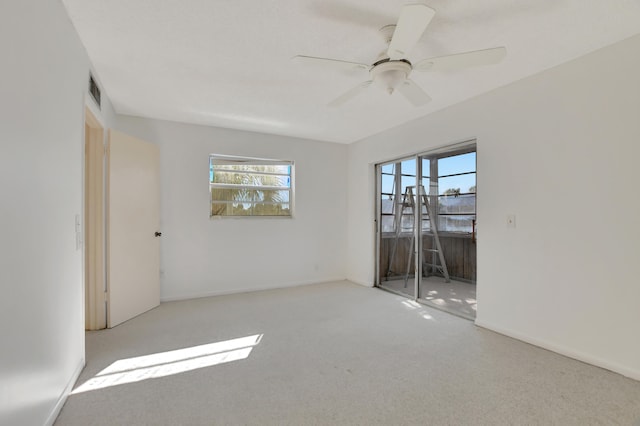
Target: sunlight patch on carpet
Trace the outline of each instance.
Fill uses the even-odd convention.
[[[76,394],[118,385],[137,382],[149,379],[164,377],[225,363],[245,359],[249,356],[253,348],[260,343],[263,333],[250,336],[213,343],[119,360],[104,369],[94,377],[75,389],[71,394]]]

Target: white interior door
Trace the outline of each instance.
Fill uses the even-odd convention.
[[[156,145],[110,129],[108,142],[107,235],[107,263],[108,267],[107,280],[108,297],[107,310],[107,326],[111,328],[159,305],[159,249],[160,239],[156,234],[159,230],[159,150]]]

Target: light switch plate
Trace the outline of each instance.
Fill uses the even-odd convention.
[[[83,243],[83,239],[81,223],[81,218],[80,214],[76,214],[75,217],[75,225],[76,247],[76,251],[77,251],[81,250]]]

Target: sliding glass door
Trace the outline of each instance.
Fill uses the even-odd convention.
[[[417,288],[416,275],[416,268],[420,266],[415,260],[416,231],[419,227],[418,220],[418,208],[416,194],[416,177],[420,175],[420,169],[417,156],[379,165],[378,170],[379,191],[378,196],[379,225],[378,258],[378,282],[379,286],[391,291],[411,297],[415,296]]]
[[[377,286],[467,318],[475,317],[476,186],[475,144],[467,145],[383,163],[377,166],[377,212],[378,216],[377,263]]]

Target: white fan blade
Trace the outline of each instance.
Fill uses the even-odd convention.
[[[434,10],[423,4],[408,4],[403,7],[397,24],[387,53],[391,60],[396,60],[406,58],[426,29],[435,14]]]
[[[340,106],[344,104],[361,93],[369,87],[372,83],[372,81],[366,81],[351,89],[328,104],[329,107],[336,107]]]
[[[321,66],[323,67],[344,70],[351,70],[362,69],[367,71],[370,69],[370,65],[365,64],[339,60],[326,58],[314,57],[298,55],[293,57],[292,60],[301,63],[305,63],[317,66]]]
[[[498,47],[494,48],[467,52],[444,56],[426,59],[419,62],[413,66],[413,70],[424,71],[447,71],[458,70],[478,66],[495,64],[501,61],[506,55],[506,47]]]
[[[407,79],[399,86],[398,86],[396,90],[403,94],[414,106],[421,106],[431,101],[431,99],[413,80]]]

